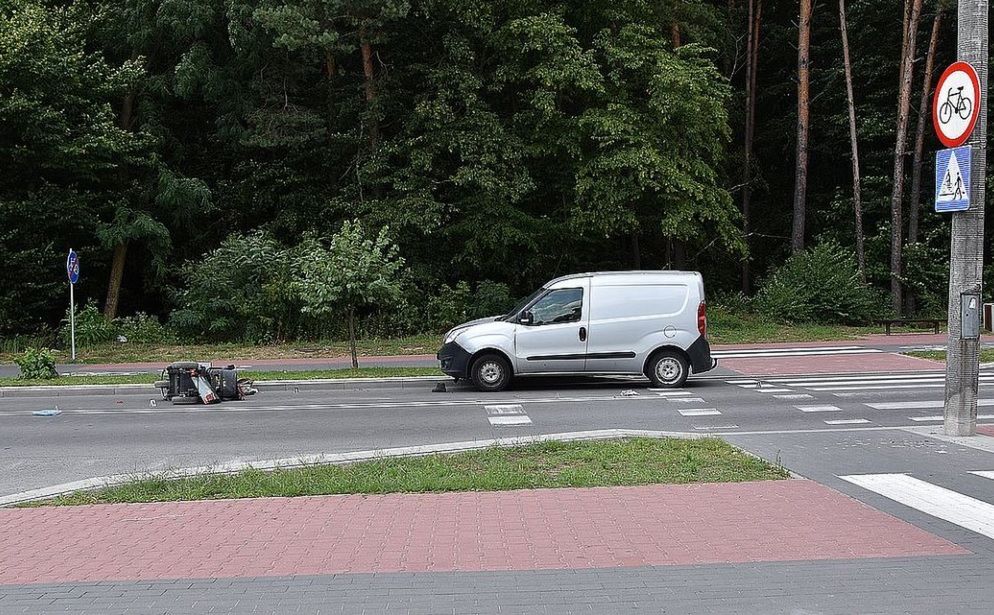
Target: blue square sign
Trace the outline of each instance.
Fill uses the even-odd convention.
[[[936,152],[935,179],[935,212],[948,212],[967,211],[970,206],[970,178],[971,150],[970,145],[956,148],[940,150]]]

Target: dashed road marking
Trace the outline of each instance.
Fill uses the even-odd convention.
[[[829,420],[825,420],[824,423],[828,425],[842,425],[865,424],[872,422],[863,418],[854,418],[852,419],[845,419]]]
[[[870,407],[879,410],[925,409],[934,408],[941,408],[945,405],[943,400],[931,400],[927,401],[914,401],[892,402],[870,403],[864,404]],[[983,399],[978,401],[978,406],[994,406],[994,399]]]
[[[909,417],[910,420],[917,422],[921,422],[944,421],[944,415],[930,415],[928,416]],[[980,420],[985,420],[994,419],[994,414],[978,414],[977,419]]]
[[[724,425],[712,425],[694,426],[693,429],[699,431],[725,430],[726,429],[738,429],[739,426],[734,424],[728,424]]]
[[[705,399],[698,397],[682,397],[669,399],[667,400],[673,402],[694,403],[704,403]]]
[[[841,411],[841,408],[831,405],[810,405],[806,406],[795,406],[799,411],[806,413],[837,412]]]
[[[721,415],[721,412],[714,408],[705,408],[701,409],[679,409],[678,412],[683,416],[708,416]]]
[[[782,395],[778,394],[773,396],[778,399],[789,400],[812,399],[813,396],[806,394],[784,394]]]
[[[652,392],[661,397],[676,397],[689,396],[693,394],[690,391],[678,390],[652,389],[648,389]]]

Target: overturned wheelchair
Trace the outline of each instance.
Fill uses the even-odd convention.
[[[153,385],[161,390],[163,398],[175,404],[195,404],[199,403],[210,404],[217,403],[223,400],[239,400],[256,393],[253,381],[245,378],[239,378],[233,364],[223,368],[216,368],[210,363],[186,362],[175,362],[161,372],[161,379]]]

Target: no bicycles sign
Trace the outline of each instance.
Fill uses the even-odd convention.
[[[967,62],[957,61],[949,66],[942,74],[938,81],[933,97],[933,124],[939,140],[948,148],[955,148],[966,142],[976,125],[981,107],[981,94],[977,71]]]

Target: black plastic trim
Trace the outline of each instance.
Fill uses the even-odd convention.
[[[607,352],[605,353],[595,353],[585,354],[581,353],[558,355],[543,355],[526,357],[526,360],[531,361],[556,360],[570,360],[593,359],[627,359],[636,357],[636,352]]]
[[[468,378],[469,363],[472,355],[455,342],[451,342],[443,345],[437,353],[436,357],[440,362],[442,372],[450,376],[458,378]]]
[[[708,341],[704,336],[700,336],[691,345],[687,350],[687,354],[690,359],[693,373],[700,373],[708,371],[717,366],[717,361],[711,358],[710,347]]]

